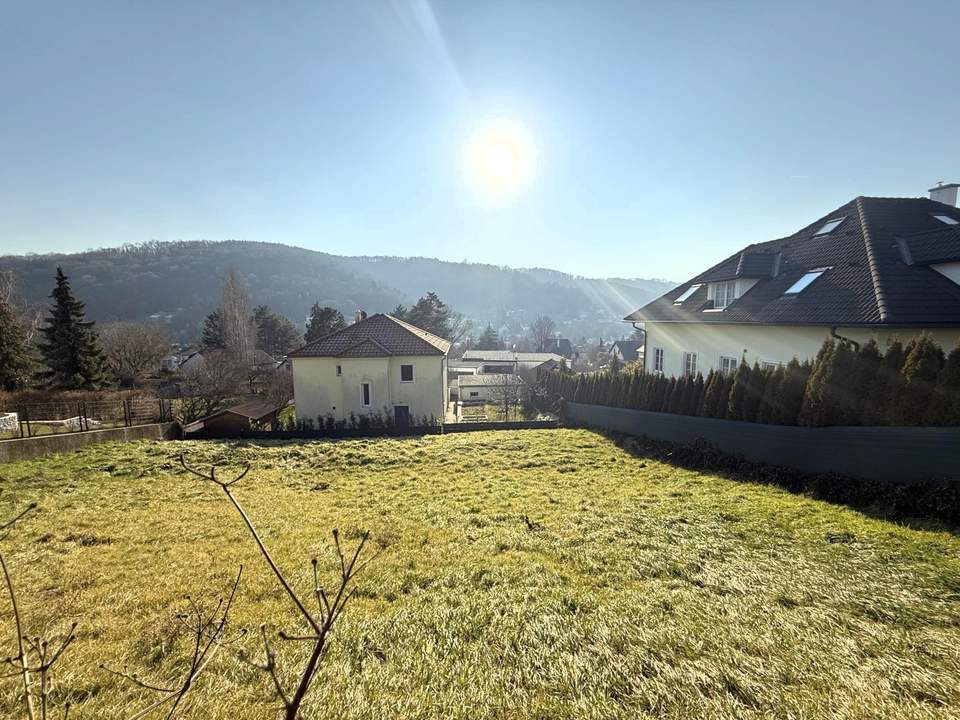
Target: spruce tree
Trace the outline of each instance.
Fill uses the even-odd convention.
[[[92,321],[85,321],[85,305],[73,296],[68,279],[58,266],[56,278],[56,286],[50,296],[54,301],[45,325],[40,331],[44,340],[38,345],[45,367],[38,375],[38,379],[46,386],[59,389],[98,389],[107,384],[107,375],[104,358]]]
[[[903,389],[897,405],[899,409],[898,415],[900,425],[922,425],[933,400],[934,387],[944,362],[943,352],[928,335],[924,334],[912,342],[901,372],[903,379]]]
[[[220,310],[215,310],[206,316],[201,333],[200,345],[201,349],[206,351],[217,349],[223,349],[225,346],[222,314]]]
[[[305,342],[311,343],[347,326],[343,316],[336,308],[327,306],[321,307],[318,302],[313,304],[304,337]]]
[[[31,365],[30,354],[26,334],[12,307],[0,297],[0,389],[9,391],[20,389],[28,383]]]

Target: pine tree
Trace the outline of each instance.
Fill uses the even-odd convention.
[[[58,266],[56,278],[56,286],[50,296],[54,301],[45,325],[40,331],[44,339],[38,346],[46,369],[38,373],[38,379],[49,387],[60,389],[99,389],[108,383],[103,354],[92,321],[85,321],[85,305],[72,295],[68,279]]]
[[[27,384],[30,372],[31,362],[28,344],[24,330],[12,307],[0,297],[0,389],[9,391],[22,388]]]
[[[488,324],[478,339],[475,344],[476,349],[481,350],[497,350],[501,349],[501,345],[499,337],[492,325]]]
[[[948,355],[943,368],[939,373],[927,424],[938,425],[955,426],[960,425],[960,340],[957,345]]]
[[[296,347],[300,341],[300,337],[296,327],[288,319],[273,312],[265,304],[254,308],[253,317],[256,328],[256,347],[275,358],[279,358],[285,355]]]
[[[347,326],[343,316],[336,308],[327,306],[321,307],[318,302],[313,304],[304,337],[306,343],[311,343]]]
[[[403,320],[421,329],[443,338],[449,338],[451,334],[451,314],[449,308],[434,292],[428,292],[426,296],[421,297],[407,313]]]
[[[908,353],[901,372],[904,380],[903,389],[898,404],[898,413],[899,423],[903,425],[922,425],[932,403],[935,383],[944,363],[943,351],[937,346],[927,334],[923,334],[910,344],[911,348]]]

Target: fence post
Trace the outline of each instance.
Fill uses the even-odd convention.
[[[26,407],[24,407],[24,416],[27,428],[27,436],[28,438],[32,436],[29,416],[29,413]],[[22,427],[21,430],[22,433]]]
[[[123,398],[122,403],[124,419],[124,423],[125,427],[130,427],[130,421],[129,400]]]

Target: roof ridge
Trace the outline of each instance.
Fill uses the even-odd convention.
[[[858,196],[855,201],[862,230],[867,258],[876,302],[881,322],[889,321],[885,292],[881,278],[878,259],[872,240],[863,196]]]
[[[347,353],[362,345],[368,343],[372,343],[381,349],[388,355],[392,355],[394,354],[381,343],[372,337],[364,337],[355,343],[346,347],[341,353],[341,357],[345,353]]]
[[[386,313],[382,313],[383,316],[393,321],[402,327],[415,334],[439,349],[444,349],[444,345],[449,346],[451,343],[447,340],[405,321]]]

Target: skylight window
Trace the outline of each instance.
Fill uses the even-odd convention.
[[[800,293],[810,285],[830,268],[821,268],[806,273],[785,291],[784,295],[795,295]]]
[[[681,304],[691,297],[701,286],[701,283],[692,285],[678,297],[674,300],[674,304]]]
[[[825,235],[830,233],[834,230],[844,221],[845,217],[842,217],[833,219],[825,223],[815,234],[815,236]]]
[[[939,214],[934,214],[933,217],[943,223],[949,225],[956,225],[960,224],[960,221],[957,220],[950,216]]]

